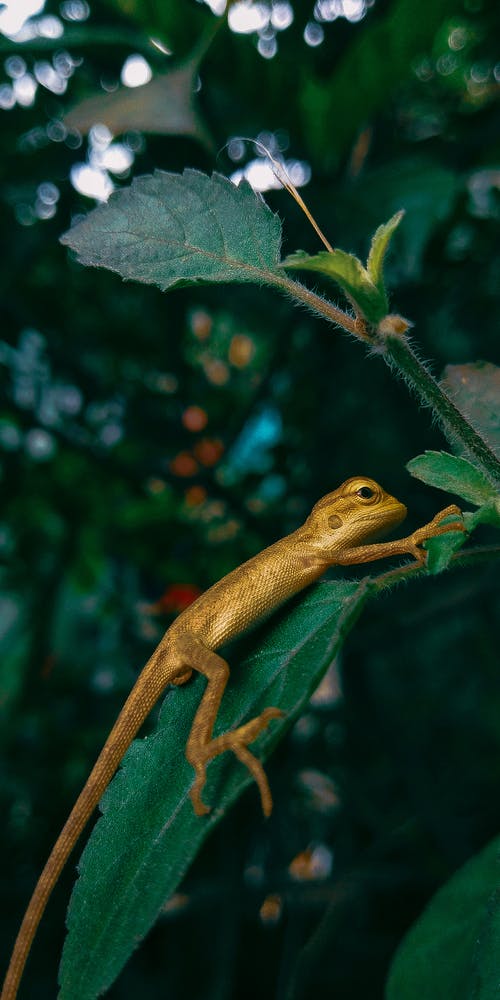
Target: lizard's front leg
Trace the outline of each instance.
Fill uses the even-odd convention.
[[[267,726],[271,719],[281,717],[284,713],[276,707],[267,708],[258,716],[236,729],[213,738],[213,729],[229,675],[229,667],[226,661],[202,642],[197,636],[186,634],[176,641],[177,650],[184,665],[206,676],[207,686],[195,716],[186,748],[186,757],[195,770],[195,781],[190,792],[194,810],[197,815],[204,815],[210,811],[203,801],[201,795],[206,779],[206,766],[208,762],[227,750],[231,750],[240,761],[248,768],[259,788],[264,815],[270,815],[272,808],[272,798],[266,774],[260,762],[247,748]]]

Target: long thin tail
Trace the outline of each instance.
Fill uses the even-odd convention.
[[[2,990],[0,1000],[15,1000],[24,968],[37,928],[53,889],[68,858],[131,742],[168,682],[164,677],[164,671],[150,661],[143,670],[123,707],[87,781],[76,802],[56,842],[38,881],[24,916],[14,947]]]

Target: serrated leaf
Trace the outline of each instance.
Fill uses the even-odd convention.
[[[185,745],[204,684],[200,677],[186,687],[168,693],[155,735],[133,743],[102,801],[103,814],[93,832],[80,862],[80,877],[74,889],[68,913],[68,933],[60,969],[60,1000],[92,1000],[110,986],[182,877],[203,841],[252,779],[230,753],[211,762],[204,799],[214,807],[208,817],[195,817],[188,795],[194,775],[184,756]],[[246,658],[235,666],[217,721],[216,732],[227,731],[273,704],[283,708],[287,717],[278,721],[252,745],[259,757],[265,757],[304,707],[372,592],[369,580],[319,584],[266,630],[264,640],[254,637]]]
[[[429,485],[453,493],[478,506],[491,503],[498,497],[493,485],[481,471],[465,458],[457,457],[445,452],[427,451],[425,453],[412,459],[406,466],[411,475]]]
[[[499,884],[500,872],[500,840],[498,836],[469,861],[439,890],[403,940],[392,963],[386,990],[386,1000],[441,1000],[452,997],[456,1000],[497,1000],[499,982],[483,976],[482,963],[492,961],[487,942],[482,952],[481,940],[488,914],[489,900]],[[495,960],[497,969],[499,943],[497,939]]]
[[[288,256],[283,262],[283,266],[288,269],[302,269],[316,271],[332,279],[338,283],[359,312],[372,324],[376,324],[387,313],[387,303],[385,297],[373,283],[367,271],[357,257],[339,249],[332,251],[322,251],[315,255],[310,256],[300,251]]]
[[[494,453],[500,458],[500,408],[498,404],[500,393],[500,367],[488,362],[479,361],[474,363],[446,366],[444,373],[443,386],[449,393],[460,411],[487,443]]]
[[[388,222],[379,226],[373,236],[367,262],[367,271],[374,285],[376,286],[386,302],[386,312],[388,309],[388,303],[384,284],[383,271],[384,258],[393,234],[398,227],[404,215],[403,209],[392,216]]]
[[[238,187],[217,172],[210,176],[189,168],[181,175],[160,171],[135,179],[131,186],[112,193],[108,203],[97,207],[62,236],[61,241],[75,250],[79,261],[85,265],[108,268],[126,278],[157,285],[163,290],[181,283],[210,282],[273,282],[280,252],[281,223],[245,180]]]

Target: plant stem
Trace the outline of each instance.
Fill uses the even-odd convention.
[[[372,578],[370,582],[370,588],[374,594],[378,593],[410,578],[428,575],[425,567],[416,562],[390,570]],[[448,569],[459,569],[487,562],[500,556],[500,545],[484,545],[470,548],[454,554],[451,558]]]
[[[388,316],[375,335],[370,335],[357,317],[349,315],[329,301],[301,284],[284,275],[273,277],[273,283],[279,288],[305,304],[309,309],[362,340],[371,343],[382,355],[387,364],[397,372],[416,392],[424,404],[431,407],[449,440],[472,456],[496,486],[500,485],[500,461],[484,439],[470,424],[413,349],[408,338],[400,331],[407,330],[409,323],[398,316]]]
[[[304,285],[289,278],[285,275],[277,275],[273,272],[272,284],[279,289],[287,293],[305,305],[314,313],[326,319],[350,333],[364,340],[368,339],[360,330],[359,320],[337,307],[333,303],[312,291]]]
[[[447,437],[453,444],[457,444],[476,460],[490,479],[496,484],[500,484],[500,462],[488,445],[466,419],[426,366],[419,358],[406,337],[387,334],[380,340],[384,359],[389,366],[396,370],[419,395],[424,404],[430,406],[440,422]]]

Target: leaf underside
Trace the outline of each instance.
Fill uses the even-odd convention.
[[[130,186],[114,192],[107,203],[97,207],[62,236],[61,242],[73,249],[82,264],[110,269],[125,278],[157,285],[163,290],[175,285],[199,282],[271,282],[280,256],[281,223],[245,180],[238,186],[216,172],[210,177],[196,170],[186,169],[181,175],[160,171],[135,179]]]

